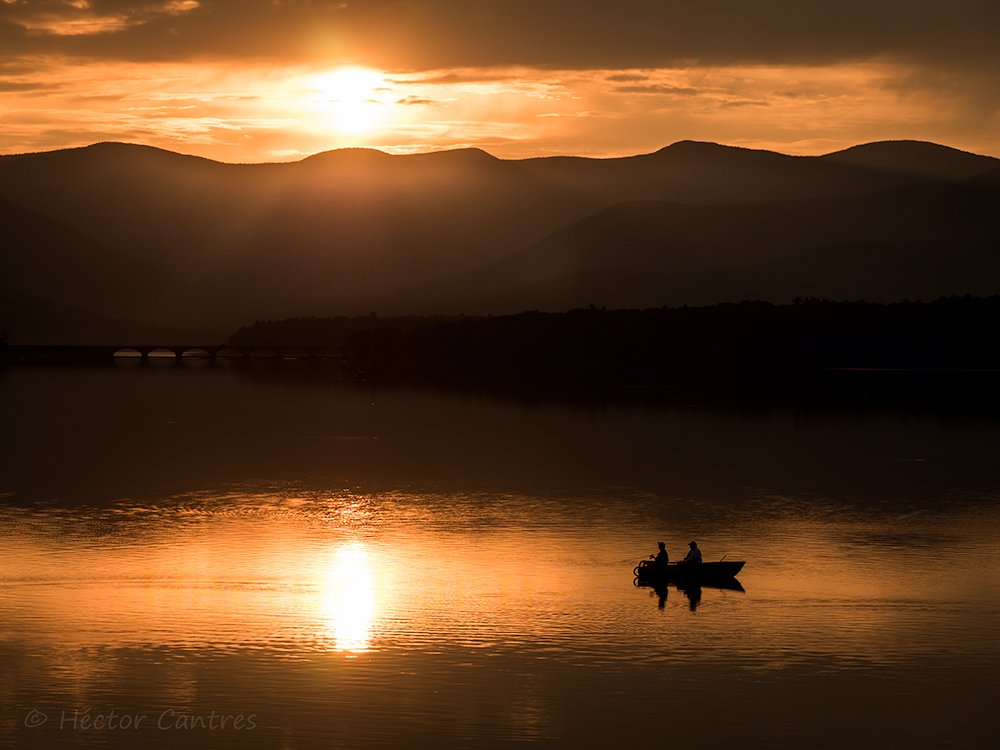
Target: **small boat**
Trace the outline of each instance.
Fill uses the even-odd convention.
[[[652,560],[643,560],[634,569],[634,574],[639,583],[665,581],[715,582],[720,581],[727,581],[734,578],[744,567],[746,561],[731,561],[705,562],[692,564],[683,562],[669,564],[664,568],[658,568]]]

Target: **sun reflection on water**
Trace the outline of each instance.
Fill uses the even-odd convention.
[[[322,597],[323,611],[333,638],[335,650],[356,653],[367,652],[370,648],[372,629],[376,608],[374,580],[365,546],[359,542],[353,542],[337,548],[323,584]]]

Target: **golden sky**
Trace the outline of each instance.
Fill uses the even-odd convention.
[[[997,0],[843,0],[835,5],[807,0],[655,0],[196,0],[0,0],[0,153],[46,150],[108,140],[136,142],[228,161],[276,161],[346,146],[369,146],[400,153],[475,145],[506,158],[556,154],[607,156],[649,152],[680,139],[706,140],[797,153],[822,153],[866,141],[899,138],[931,140],[981,153],[1000,155],[1000,9]]]

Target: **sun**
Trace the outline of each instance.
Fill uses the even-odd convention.
[[[336,132],[349,135],[365,135],[377,130],[385,124],[391,116],[394,103],[391,89],[381,72],[362,67],[345,67],[315,76],[310,87],[317,107],[327,119],[326,126]]]

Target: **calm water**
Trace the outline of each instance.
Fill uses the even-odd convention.
[[[685,747],[831,747],[992,748],[1000,742],[996,705],[1000,676],[1000,422],[983,418],[869,411],[718,408],[696,401],[657,406],[528,404],[468,394],[352,386],[295,370],[152,366],[99,369],[12,369],[0,375],[0,407],[4,416],[0,484],[0,745],[23,747],[498,747],[528,743],[573,748],[660,743]],[[676,558],[695,537],[709,559],[746,559],[741,591],[657,592],[632,586],[631,568],[663,538]]]

